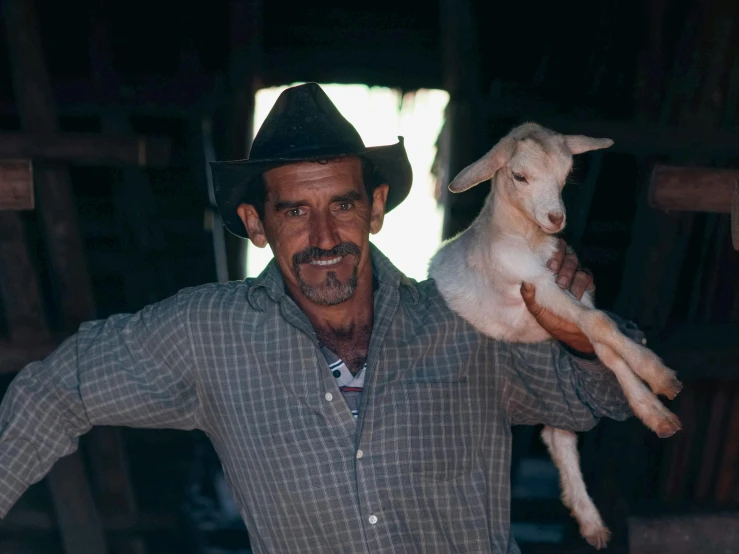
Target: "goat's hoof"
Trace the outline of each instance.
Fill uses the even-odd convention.
[[[659,421],[655,429],[656,434],[661,438],[669,438],[682,429],[681,423],[678,417],[670,411],[668,414]]]
[[[581,530],[582,535],[590,545],[597,549],[601,549],[606,547],[610,538],[610,531],[604,526],[601,525],[594,528],[586,530],[585,529]]]
[[[669,381],[661,385],[658,390],[653,391],[655,394],[664,396],[671,400],[672,400],[682,391],[683,385],[676,377],[672,377]]]

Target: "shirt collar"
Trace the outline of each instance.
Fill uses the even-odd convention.
[[[418,304],[419,294],[414,282],[401,272],[374,244],[370,243],[370,255],[375,279],[380,283],[395,288],[403,287],[413,304]],[[247,299],[252,308],[258,311],[263,311],[259,305],[256,294],[258,290],[265,292],[272,301],[279,302],[286,295],[284,281],[278,266],[273,258],[258,277],[248,282]]]

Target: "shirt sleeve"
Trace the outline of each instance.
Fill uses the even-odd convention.
[[[118,425],[138,427],[192,429],[197,427],[199,404],[196,385],[193,378],[186,319],[179,307],[181,297],[177,295],[159,303],[148,306],[135,314],[121,314],[82,324],[77,333],[64,342],[44,360],[32,363],[21,370],[12,382],[0,405],[0,517],[4,517],[28,486],[42,479],[58,459],[77,450],[79,436],[87,432],[94,425]]]
[[[508,343],[502,345],[506,352],[506,383],[504,389],[504,401],[511,424],[544,424],[573,431],[585,431],[591,429],[602,416],[621,421],[631,417],[633,413],[613,372],[596,358],[590,359],[577,356],[555,340],[532,344]],[[620,330],[633,340],[643,343],[644,335],[634,324],[609,313],[619,326]]]

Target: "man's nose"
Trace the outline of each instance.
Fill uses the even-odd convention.
[[[311,241],[312,245],[325,250],[329,250],[341,242],[335,220],[330,214],[320,214],[315,217],[311,223]]]

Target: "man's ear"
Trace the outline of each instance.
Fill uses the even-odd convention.
[[[387,197],[389,189],[389,184],[383,184],[378,186],[374,189],[371,208],[370,233],[377,234],[381,229],[383,225]]]
[[[264,248],[268,243],[263,224],[254,206],[253,205],[244,203],[239,205],[236,210],[246,229],[250,240],[256,247]]]

